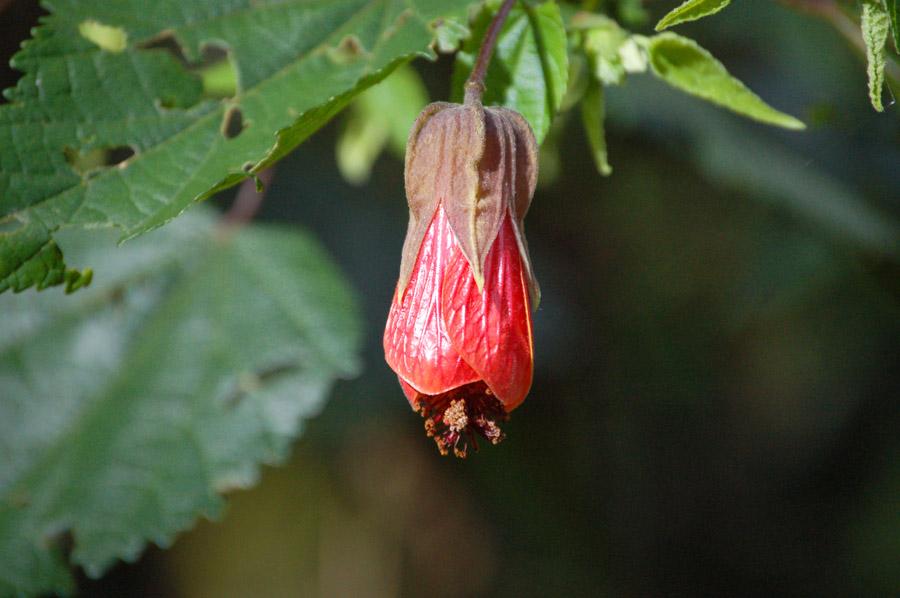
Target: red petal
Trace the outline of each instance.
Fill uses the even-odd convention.
[[[409,281],[402,297],[394,296],[383,339],[386,361],[400,378],[422,394],[435,395],[478,380],[479,376],[465,363],[453,347],[440,314],[441,287],[445,278],[444,274],[451,257],[460,253],[442,207],[440,205],[423,240]]]
[[[509,412],[523,401],[531,386],[533,366],[532,332],[528,291],[525,272],[510,217],[507,213],[497,237],[486,258],[483,291],[479,292],[467,261],[461,252],[457,249],[446,272],[442,298],[442,309],[444,322],[454,348],[479,375]]]
[[[402,378],[398,376],[399,383],[409,403],[414,410],[418,410],[420,408],[419,401],[419,397],[422,395],[418,391],[407,383]]]

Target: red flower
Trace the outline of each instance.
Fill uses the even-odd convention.
[[[385,359],[397,375],[410,404],[426,418],[425,427],[445,455],[451,448],[457,456],[465,456],[468,440],[477,446],[476,432],[495,444],[503,438],[497,423],[524,400],[531,385],[533,365],[532,330],[530,312],[538,297],[521,223],[532,197],[536,175],[535,142],[527,123],[515,111],[474,105],[433,104],[425,109],[413,127],[407,149],[406,185],[410,211],[410,223],[404,248],[400,279],[393,299],[384,336]]]

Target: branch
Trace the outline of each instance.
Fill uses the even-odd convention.
[[[241,226],[251,221],[259,210],[269,186],[274,176],[274,168],[271,167],[260,172],[256,178],[251,177],[245,180],[241,185],[234,201],[222,217],[222,227],[231,228]],[[257,178],[262,188],[257,192]]]

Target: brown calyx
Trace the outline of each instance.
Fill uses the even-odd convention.
[[[398,298],[403,295],[428,227],[439,205],[443,207],[459,247],[470,264],[473,276],[480,289],[483,284],[485,259],[498,234],[504,217],[509,214],[512,219],[521,255],[527,272],[533,307],[538,304],[538,289],[532,271],[524,235],[524,218],[532,198],[537,177],[537,146],[527,121],[516,112],[505,108],[485,107],[477,99],[465,104],[434,103],[424,109],[411,129],[406,152],[405,183],[410,219],[402,256]]]
[[[498,444],[505,436],[496,422],[508,420],[508,415],[500,402],[484,382],[474,382],[437,395],[419,397],[419,412],[425,419],[424,425],[427,435],[433,438],[441,454],[446,456],[452,450],[456,457],[463,458],[467,456],[469,442],[478,451],[477,436],[481,436],[493,444]]]

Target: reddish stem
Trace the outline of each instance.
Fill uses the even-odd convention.
[[[465,103],[469,104],[481,101],[485,88],[484,80],[489,63],[501,29],[513,5],[516,0],[505,0],[491,22],[483,40],[480,50],[470,75],[465,84]]]
[[[262,186],[261,190],[257,192],[256,179],[252,177],[248,178],[241,184],[236,197],[232,204],[222,217],[223,224],[230,227],[239,226],[247,223],[253,219],[260,208],[266,192],[274,176],[274,168],[271,167],[260,172],[257,176]]]

